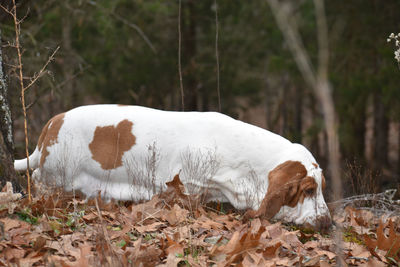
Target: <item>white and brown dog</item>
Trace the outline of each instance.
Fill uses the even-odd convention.
[[[96,196],[100,190],[103,197],[124,200],[144,200],[165,189],[166,184],[175,174],[180,173],[180,178],[188,192],[206,192],[207,200],[228,201],[237,209],[254,209],[245,215],[251,217],[260,216],[327,229],[331,223],[330,215],[322,193],[325,181],[322,172],[311,153],[302,145],[293,143],[280,136],[258,127],[231,118],[216,112],[181,112],[163,111],[137,106],[102,105],[79,107],[50,119],[43,129],[38,141],[36,149],[30,157],[30,167],[34,168],[33,179],[51,181],[67,190],[79,190],[89,197]],[[15,160],[14,167],[19,171],[27,169],[27,159]]]

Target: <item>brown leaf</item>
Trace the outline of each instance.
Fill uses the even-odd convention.
[[[1,221],[4,225],[4,231],[7,232],[11,229],[20,227],[21,225],[21,221],[16,220],[6,217],[1,219],[0,218],[0,223]]]
[[[185,197],[184,190],[184,186],[182,182],[180,181],[179,174],[176,174],[173,179],[172,181],[166,183],[167,187],[172,190],[177,194],[177,196],[181,197]]]
[[[365,221],[360,210],[358,210],[350,206],[348,206],[345,208],[345,212],[349,215],[350,223],[351,226],[368,226],[368,221]]]
[[[238,227],[238,226],[242,223],[237,220],[233,218],[232,217],[232,216],[223,215],[223,219],[221,220],[223,223],[225,227],[228,231],[231,231]]]
[[[25,228],[19,227],[21,228],[14,228],[8,231],[8,233],[13,244],[16,245],[24,245],[29,246],[30,239],[29,241],[26,234],[29,234],[28,230]]]
[[[138,226],[133,226],[139,233],[152,232],[156,231],[161,227],[165,225],[165,223],[161,222],[156,222],[148,225]]]
[[[265,231],[265,227],[262,226],[257,233],[252,234],[249,229],[242,229],[242,231],[236,231],[233,235],[229,242],[225,245],[219,247],[215,244],[210,253],[212,255],[223,254],[227,255],[227,265],[233,262],[239,261],[243,257],[242,252],[245,251],[249,251],[253,249],[257,249],[260,242],[260,238],[261,234]]]
[[[125,256],[137,265],[133,265],[135,266],[140,266],[141,262],[144,266],[156,266],[159,261],[160,256],[162,255],[162,251],[153,245],[147,245],[142,243],[142,238],[139,238],[138,240],[134,242],[133,247],[129,247],[126,249]]]
[[[167,256],[166,266],[171,267],[175,267],[183,258],[184,253],[183,248],[183,246],[174,240],[172,239],[166,234],[167,242],[167,246],[166,250]]]
[[[239,243],[241,233],[238,231],[236,231],[232,236],[228,243],[228,244],[222,246],[214,245],[210,253],[212,255],[218,254],[220,252],[227,254],[231,251],[234,251],[235,247],[237,247],[238,241]]]
[[[320,261],[320,256],[318,255],[316,256],[315,256],[304,262],[303,261],[303,266],[316,266]]]
[[[375,252],[375,249],[377,245],[377,242],[369,237],[367,234],[364,234],[364,241],[366,245],[367,248],[371,254],[380,260],[381,260],[380,256]]]
[[[257,266],[261,267],[265,266],[265,261],[261,254],[259,253],[250,252],[246,252],[242,262],[240,263],[244,266],[253,266],[257,267]]]
[[[281,241],[273,240],[269,244],[264,247],[263,255],[265,259],[273,258],[277,256],[278,250],[282,245]]]
[[[50,266],[55,266],[68,267],[72,267],[75,263],[68,260],[68,258],[56,255],[49,255],[47,259],[49,267]]]
[[[4,254],[5,258],[9,261],[12,261],[14,259],[19,259],[23,258],[25,254],[25,250],[21,249],[7,247],[4,252]]]
[[[81,247],[80,248],[80,257],[78,261],[74,266],[77,267],[83,267],[90,266],[89,263],[89,258],[93,257],[93,253],[91,251],[91,246],[87,244]]]
[[[167,187],[166,191],[159,194],[159,198],[161,199],[170,206],[172,206],[175,204],[179,204],[188,209],[192,209],[192,207],[197,207],[199,206],[200,196],[198,195],[188,195],[184,194],[185,190],[184,186],[180,180],[179,175],[178,173],[177,175],[175,175],[172,181],[166,183]]]
[[[251,233],[253,234],[258,232],[262,225],[261,226],[261,222],[259,218],[257,218],[251,221]]]
[[[380,222],[380,223],[377,229],[377,240],[372,240],[368,235],[364,235],[364,239],[367,246],[371,254],[379,258],[375,252],[376,247],[387,252],[386,256],[395,259],[396,261],[400,261],[400,235],[396,233],[392,220],[390,220],[386,223]],[[384,231],[387,226],[389,229],[389,233],[386,238]]]
[[[371,257],[372,258],[369,258],[367,265],[369,267],[382,267],[387,266],[386,264],[381,261],[377,261],[377,260]]]
[[[329,251],[317,249],[314,251],[316,252],[318,256],[323,256],[323,255],[327,256],[329,260],[330,260],[334,259],[337,255],[334,253]]]
[[[114,239],[122,237],[126,235],[126,233],[127,233],[132,230],[132,227],[129,225],[124,225],[123,229],[118,231],[112,231],[112,233],[110,235],[110,240],[114,240]]]
[[[49,248],[54,249],[61,255],[70,255],[76,258],[77,259],[79,259],[80,255],[80,250],[72,245],[72,235],[62,235],[59,240],[47,240],[46,243],[45,247]]]
[[[167,246],[166,251],[167,255],[172,254],[179,254],[183,255],[183,246],[174,240],[172,239],[166,234],[167,242]]]
[[[333,265],[331,265],[327,262],[322,260],[319,262],[319,266],[322,267],[330,267]]]
[[[174,226],[178,224],[187,220],[187,217],[189,213],[189,211],[185,209],[182,209],[179,205],[175,204],[174,204],[173,208],[169,211],[166,211],[162,214],[161,219],[168,221],[168,223],[172,226]]]
[[[222,230],[224,227],[224,225],[211,219],[204,215],[202,215],[195,221],[193,226],[196,228],[204,228],[209,229]]]
[[[181,262],[183,259],[183,257],[178,255],[179,254],[175,254],[171,253],[172,254],[168,254],[166,261],[166,264],[163,266],[170,267],[174,267],[178,266],[179,262]]]
[[[88,214],[85,214],[82,218],[87,222],[91,222],[97,219],[98,217],[99,219],[98,214],[96,214],[92,212]]]
[[[303,245],[298,238],[297,233],[297,231],[293,232],[287,232],[281,235],[280,238],[283,242],[289,245],[293,248],[298,248],[303,247]]]
[[[319,243],[318,241],[312,240],[313,241],[309,241],[304,244],[304,248],[305,248],[309,250],[310,250],[314,249],[318,247]]]
[[[154,195],[150,201],[136,205],[132,206],[131,216],[130,220],[125,221],[128,223],[145,222],[146,222],[146,219],[156,218],[158,219],[162,216],[162,212],[164,207],[164,205],[158,195]]]
[[[35,263],[39,263],[42,259],[43,261],[43,252],[42,254],[38,254],[34,253],[34,254],[26,256],[25,258],[19,259],[19,264],[21,267],[28,266],[26,267],[34,266]]]
[[[270,238],[274,239],[282,235],[283,231],[282,227],[280,222],[273,224],[266,227],[267,232],[268,230],[269,236]]]
[[[37,251],[43,248],[46,244],[46,242],[48,239],[43,236],[38,236],[35,241],[33,248],[36,252]]]

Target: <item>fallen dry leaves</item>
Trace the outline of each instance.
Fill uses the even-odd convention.
[[[24,200],[20,200],[17,207],[12,214],[8,214],[8,205],[0,206],[0,266],[18,265],[24,266],[158,266],[336,266],[340,261],[343,266],[384,266],[388,264],[398,264],[400,256],[400,234],[393,220],[399,221],[398,217],[383,221],[369,212],[348,207],[345,214],[337,213],[334,218],[337,229],[341,229],[343,233],[342,256],[338,257],[335,252],[336,248],[332,233],[322,235],[317,232],[283,224],[279,222],[273,223],[263,219],[257,218],[244,223],[240,214],[234,213],[224,214],[199,203],[200,196],[188,196],[183,193],[183,186],[177,175],[168,185],[168,189],[164,193],[154,196],[150,201],[139,204],[110,202],[106,203],[99,199],[86,202],[74,197],[57,193],[50,196],[37,198],[30,205]]]

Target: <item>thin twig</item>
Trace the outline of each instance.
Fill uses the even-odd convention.
[[[13,17],[14,16],[13,12],[13,8],[11,11],[7,9],[7,8],[0,4],[0,8],[1,8],[7,13]]]
[[[217,73],[217,86],[218,104],[218,111],[221,112],[221,105],[220,86],[220,74],[219,57],[218,44],[219,36],[218,17],[218,7],[217,0],[215,0],[214,4],[215,6],[215,25],[216,29],[215,46],[216,61]]]
[[[183,112],[185,110],[184,106],[184,93],[182,76],[181,61],[181,0],[179,0],[179,4],[178,21],[178,67],[180,83],[181,98],[182,108]]]
[[[27,170],[26,168],[28,198],[30,203],[32,199],[31,194],[31,179],[29,171],[29,155],[28,146],[29,142],[28,137],[27,118],[25,102],[25,92],[23,80],[23,72],[22,57],[19,37],[20,35],[20,22],[17,18],[17,11],[15,0],[13,0],[13,6],[10,12],[7,12],[13,17],[14,23],[14,28],[16,37],[15,42],[18,58],[18,67],[19,71],[18,75],[20,84],[21,94],[21,102],[23,111],[24,121],[25,146],[25,151],[27,162]]]
[[[91,66],[89,66],[82,69],[71,76],[70,78],[66,79],[54,87],[55,89],[59,89],[63,87],[66,84],[74,79],[79,75],[89,68]],[[41,93],[39,93],[33,101],[26,106],[26,108],[27,112],[32,106],[36,104],[39,99],[40,99],[43,94]]]
[[[47,61],[39,72],[38,74],[34,75],[34,76],[31,80],[29,84],[25,87],[24,86],[24,91],[25,91],[31,87],[37,80],[37,79],[41,77],[48,64],[54,59],[55,54],[56,54],[60,47],[58,46],[52,54],[48,59]]]
[[[24,123],[25,145],[25,151],[27,163],[26,173],[27,179],[27,183],[28,199],[30,203],[32,199],[31,192],[31,183],[29,157],[28,145],[29,143],[28,135],[27,118],[27,109],[25,101],[25,91],[33,85],[42,75],[44,71],[47,66],[54,58],[55,53],[58,51],[59,47],[55,50],[38,74],[34,75],[30,82],[27,86],[24,85],[24,81],[22,59],[22,55],[20,41],[20,25],[27,16],[26,14],[21,20],[18,19],[17,14],[17,8],[15,0],[12,1],[13,6],[10,10],[1,5],[0,6],[5,11],[12,16],[14,22],[15,38],[15,43],[13,46],[17,50],[18,64],[14,67],[19,70],[17,74],[18,78],[21,92],[21,102],[23,113]]]

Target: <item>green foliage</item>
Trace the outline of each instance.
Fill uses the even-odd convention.
[[[117,246],[122,248],[123,247],[127,244],[125,240],[122,240],[116,244]]]
[[[351,226],[349,227],[343,231],[343,240],[346,242],[356,243],[360,245],[365,245],[363,239],[353,230]]]
[[[15,214],[17,214],[20,220],[21,220],[34,225],[38,224],[38,218],[34,216],[31,214],[31,210],[28,208],[24,208],[23,210],[15,212]]]

